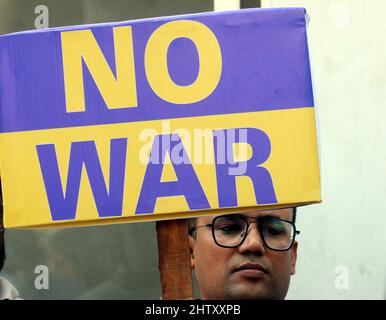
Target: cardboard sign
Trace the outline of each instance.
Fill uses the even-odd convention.
[[[6,227],[67,226],[182,218],[222,212],[237,212],[320,202],[320,184],[314,109],[306,35],[305,10],[300,8],[285,9],[256,9],[217,13],[209,13],[21,32],[0,37],[0,167]]]

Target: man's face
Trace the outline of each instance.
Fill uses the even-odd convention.
[[[295,268],[297,253],[297,242],[287,251],[273,251],[265,246],[262,239],[256,223],[251,223],[247,236],[242,244],[235,248],[222,248],[214,242],[210,226],[196,229],[196,239],[190,237],[191,257],[191,264],[195,271],[199,285],[202,299],[284,299],[288,290],[291,275],[295,273]],[[274,216],[292,222],[293,208],[262,211],[242,214],[246,217]],[[198,217],[196,226],[210,224],[216,216]],[[251,269],[263,267],[264,271],[250,270],[239,270],[240,266],[248,266],[247,263],[251,263]]]

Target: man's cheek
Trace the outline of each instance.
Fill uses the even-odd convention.
[[[270,262],[271,266],[270,274],[273,276],[277,274],[287,275],[291,270],[291,255],[287,252],[271,252],[268,256],[268,261]]]
[[[291,275],[294,275],[296,271],[297,252],[298,243],[297,244],[296,240],[292,248],[291,249]]]

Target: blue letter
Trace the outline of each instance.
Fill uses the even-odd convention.
[[[149,162],[146,171],[142,186],[141,191],[136,210],[136,214],[153,213],[155,207],[156,201],[158,197],[166,197],[184,195],[189,207],[191,210],[206,209],[211,208],[192,165],[178,135],[165,135],[155,136],[152,148]],[[183,160],[182,162],[170,156],[177,179],[176,181],[161,182],[161,178],[165,160],[166,152],[171,156],[174,147],[178,146],[183,153]],[[160,159],[160,163],[152,163],[151,159]],[[167,141],[171,143],[165,143],[164,148],[162,143]]]
[[[64,197],[57,160],[55,148],[54,144],[40,145],[36,146],[47,196],[53,220],[64,220],[75,219],[82,169],[84,163],[87,172],[96,205],[100,217],[120,216],[122,213],[122,208],[126,158],[127,138],[112,139],[110,144],[110,165],[109,192],[107,190],[94,141],[89,141],[73,142],[71,146],[66,192]]]
[[[276,197],[271,176],[267,169],[259,166],[265,162],[269,157],[271,150],[271,146],[269,138],[265,132],[255,128],[246,128],[242,129],[217,130],[213,131],[214,137],[214,144],[216,161],[217,183],[219,207],[233,207],[238,206],[236,184],[236,176],[247,176],[252,180],[257,204],[262,204],[277,203]],[[238,163],[234,161],[233,154],[233,143],[247,143],[251,146],[253,153],[252,157],[247,161]],[[230,171],[234,171],[236,165],[245,167],[244,173],[235,175],[230,174]],[[231,140],[229,137],[230,133],[236,133],[237,138]],[[218,141],[217,137],[223,137],[222,141]],[[246,133],[243,137],[242,130]],[[219,160],[224,159],[224,161]]]

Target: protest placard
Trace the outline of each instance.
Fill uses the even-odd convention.
[[[301,8],[257,9],[207,13],[100,24],[55,28],[16,33],[0,37],[0,167],[4,204],[5,227],[10,228],[74,226],[184,218],[211,213],[229,213],[316,203],[321,201],[316,126],[306,33],[305,10]]]

